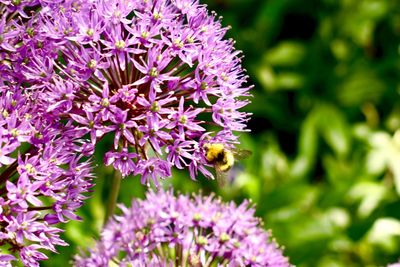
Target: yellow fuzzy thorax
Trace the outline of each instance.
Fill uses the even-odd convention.
[[[233,166],[235,159],[233,153],[229,150],[225,148],[223,144],[219,143],[212,143],[210,144],[206,144],[204,147],[206,151],[205,156],[208,162],[212,163],[218,166],[219,170],[225,172],[223,171],[227,171]]]
[[[204,145],[205,151],[206,149],[206,154],[205,154],[207,161],[211,162],[215,162],[221,154],[222,153],[224,153],[224,145],[220,143],[211,143],[213,144],[208,144]]]

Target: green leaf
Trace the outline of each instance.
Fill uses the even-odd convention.
[[[387,188],[382,184],[375,182],[362,181],[355,184],[352,188],[348,195],[349,199],[353,200],[360,201],[360,204],[358,208],[357,213],[359,217],[364,218],[368,216],[377,208],[384,198],[388,195]]]
[[[372,70],[362,69],[361,70],[357,70],[345,79],[343,81],[338,87],[337,96],[339,101],[343,104],[347,106],[359,106],[366,102],[370,101],[373,103],[378,102],[385,90],[387,85],[384,84],[376,75]]]
[[[281,89],[297,89],[301,88],[304,84],[304,76],[295,72],[283,72],[276,76],[276,86]]]
[[[400,221],[394,218],[386,217],[382,217],[375,221],[371,229],[368,233],[367,238],[368,242],[373,244],[378,245],[388,251],[394,252],[398,251],[399,247],[400,233]]]
[[[308,114],[308,115],[301,127],[299,139],[298,151],[298,155],[292,164],[291,169],[291,176],[296,178],[305,177],[310,170],[315,161],[317,150],[318,141],[317,130],[317,114],[314,110]]]
[[[350,132],[350,127],[347,122],[340,110],[335,107],[331,105],[324,104],[317,107],[317,112],[319,116],[319,122],[318,120],[319,127],[321,134],[325,141],[332,149],[338,157],[344,157],[348,155],[350,148],[351,143]]]
[[[288,41],[280,43],[275,47],[268,50],[264,57],[264,61],[269,64],[273,66],[293,66],[297,65],[304,59],[306,50],[305,45],[299,42],[293,42]]]

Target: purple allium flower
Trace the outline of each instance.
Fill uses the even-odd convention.
[[[46,107],[37,104],[37,93],[22,94],[18,86],[0,86],[0,234],[0,244],[4,249],[0,253],[0,266],[11,266],[9,262],[18,258],[26,266],[39,266],[38,261],[48,258],[40,250],[56,251],[55,245],[67,245],[60,237],[61,230],[51,225],[58,223],[79,219],[75,212],[82,204],[86,197],[82,194],[88,191],[92,185],[91,163],[81,155],[83,145],[76,135],[76,128],[68,124],[63,124],[46,113]]]
[[[38,42],[34,44],[36,48],[24,54],[31,55],[28,64],[20,64],[21,72],[29,82],[31,87],[42,91],[40,99],[42,105],[49,107],[47,111],[69,120],[73,120],[81,138],[89,138],[93,145],[107,133],[114,135],[114,145],[104,158],[107,165],[111,164],[125,176],[132,174],[141,175],[143,184],[157,183],[158,177],[170,177],[172,166],[189,169],[193,180],[199,171],[208,176],[213,176],[204,166],[210,166],[204,156],[204,143],[217,142],[231,147],[238,142],[233,131],[244,131],[249,114],[238,110],[247,104],[249,87],[245,85],[247,77],[241,67],[241,58],[233,46],[234,41],[222,39],[227,29],[223,28],[213,13],[209,14],[205,6],[193,0],[175,0],[171,1],[157,0],[135,1],[107,0],[79,1],[66,0],[44,9],[35,27],[36,40],[46,41],[46,47],[37,48]],[[215,126],[212,133],[206,132],[207,125]]]
[[[149,192],[145,200],[134,199],[130,208],[120,205],[123,214],[115,217],[106,225],[101,235],[101,240],[89,251],[89,255],[82,254],[75,257],[75,266],[81,267],[114,265],[119,266],[263,266],[290,266],[288,260],[275,242],[271,240],[271,233],[264,230],[259,219],[254,217],[254,209],[249,206],[249,202],[245,202],[238,206],[233,203],[224,203],[212,196],[204,197],[196,195],[192,198],[182,195],[174,197],[172,191],[166,192],[161,190],[157,193]]]
[[[38,261],[48,259],[43,250],[56,251],[56,245],[67,245],[60,237],[61,230],[53,224],[80,219],[75,213],[86,197],[82,194],[91,189],[91,164],[85,156],[89,147],[80,137],[83,131],[55,112],[62,108],[67,109],[72,106],[71,95],[73,83],[64,83],[52,78],[51,88],[59,94],[52,96],[43,89],[50,77],[44,72],[52,68],[52,60],[43,57],[38,61],[31,61],[29,56],[45,53],[51,56],[50,50],[38,49],[39,45],[43,40],[37,37],[37,13],[34,13],[46,2],[29,0],[0,1],[0,148],[0,248],[0,266],[16,266],[14,261],[20,260],[24,266],[39,266]],[[42,97],[58,97],[60,93],[65,97],[59,101],[43,101]],[[38,69],[39,64],[43,70]],[[47,46],[47,49],[55,47]]]

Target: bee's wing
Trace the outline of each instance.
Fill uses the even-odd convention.
[[[219,187],[222,187],[226,185],[228,176],[228,171],[222,171],[219,164],[215,164],[216,176]]]
[[[252,155],[252,151],[248,150],[239,149],[236,149],[232,150],[233,155],[234,153],[235,159],[240,160],[245,159],[251,156]]]

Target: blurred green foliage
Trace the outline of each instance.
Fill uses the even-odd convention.
[[[228,200],[240,201],[248,197],[256,203],[258,216],[264,219],[266,228],[272,229],[278,243],[285,247],[285,253],[296,266],[383,266],[400,258],[400,62],[400,0],[209,0],[207,5],[223,17],[222,23],[233,27],[227,35],[237,40],[236,47],[244,52],[243,63],[250,77],[250,83],[255,84],[252,102],[246,110],[254,114],[249,126],[251,133],[241,135],[242,147],[253,151],[253,156],[237,165],[231,174],[235,176],[229,185],[218,189],[215,182],[200,177],[197,182],[190,180],[187,173],[175,171],[173,178],[165,181],[165,187],[172,186],[178,191],[188,193],[201,190],[205,193],[216,192]],[[94,192],[80,212],[84,222],[71,222],[66,227],[64,236],[72,246],[60,249],[61,253],[52,257],[42,266],[65,266],[79,247],[86,247],[92,243],[102,225],[108,191],[112,174],[110,169],[101,165],[104,150],[99,146],[96,186]],[[132,197],[142,197],[145,189],[136,177],[123,180],[119,201],[128,204]],[[105,140],[103,146],[111,145],[110,140]]]

